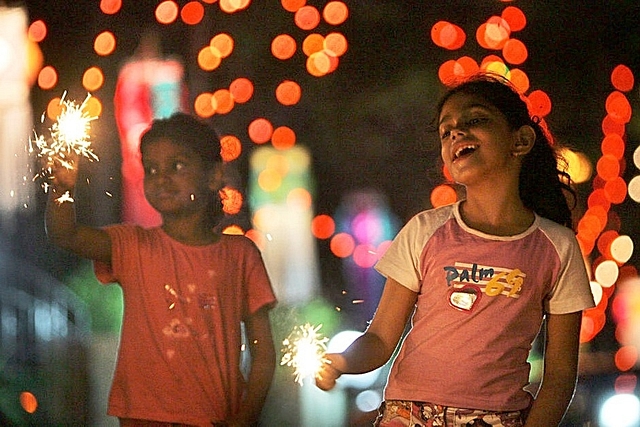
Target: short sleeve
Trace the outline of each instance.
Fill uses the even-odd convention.
[[[554,226],[553,228],[545,227],[545,231],[555,246],[561,261],[561,267],[554,287],[545,303],[545,311],[551,314],[565,314],[583,310],[595,306],[585,262],[578,243],[573,231],[559,226]]]

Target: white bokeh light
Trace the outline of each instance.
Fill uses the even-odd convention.
[[[595,304],[597,305],[599,304],[601,300],[603,295],[603,291],[602,287],[599,283],[595,281],[591,281],[590,284],[591,290],[594,300]]]
[[[610,248],[610,252],[613,259],[619,263],[623,264],[627,262],[631,257],[633,253],[634,248],[634,244],[631,238],[627,235],[620,235],[611,242]]]
[[[615,261],[611,260],[605,260],[598,265],[595,270],[595,279],[601,286],[606,287],[610,287],[614,285],[618,277],[619,271],[618,265]]]
[[[376,410],[380,405],[382,401],[382,397],[380,393],[376,390],[365,390],[357,394],[355,401],[356,406],[360,411],[365,412],[370,412]]]
[[[640,175],[636,175],[629,181],[628,186],[628,193],[631,199],[635,201],[636,202],[640,203]]]
[[[599,419],[601,427],[637,427],[640,422],[640,401],[637,396],[630,394],[616,394],[605,401],[600,410]]]
[[[640,145],[634,150],[633,158],[634,166],[635,164],[636,168],[640,169]]]

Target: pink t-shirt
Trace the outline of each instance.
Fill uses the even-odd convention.
[[[204,246],[188,246],[173,240],[159,228],[147,229],[131,225],[117,225],[106,228],[112,239],[112,265],[95,263],[96,276],[103,283],[118,282],[123,289],[124,311],[119,352],[110,396],[108,413],[114,416],[199,425],[211,425],[211,421],[222,421],[238,409],[244,388],[244,380],[240,370],[241,348],[241,321],[262,307],[274,305],[275,297],[260,252],[251,240],[243,236],[222,235],[218,242]]]
[[[421,401],[462,408],[504,411],[525,409],[530,403],[532,396],[523,389],[528,385],[530,368],[527,359],[545,313],[559,314],[580,311],[594,305],[585,265],[573,231],[537,215],[531,227],[519,235],[505,237],[488,235],[469,228],[460,218],[458,203],[418,214],[405,225],[376,267],[385,277],[390,277],[418,294],[412,325],[392,366],[385,391],[385,399]]]

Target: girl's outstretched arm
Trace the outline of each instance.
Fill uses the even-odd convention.
[[[76,221],[75,204],[72,200],[78,175],[78,158],[73,161],[74,168],[68,168],[58,164],[54,165],[51,186],[48,191],[48,197],[45,216],[45,224],[47,236],[52,243],[77,255],[84,258],[110,263],[111,259],[111,241],[109,235],[103,230],[96,228],[79,225]]]
[[[229,427],[250,426],[257,425],[273,378],[276,364],[276,357],[269,317],[269,311],[267,307],[263,307],[249,317],[245,322],[248,343],[251,355],[251,366],[248,378],[246,394],[238,412],[228,423]]]
[[[546,341],[544,359],[544,368],[542,384],[528,416],[525,426],[557,426],[561,421],[572,399],[577,379],[578,356],[579,350],[579,340],[582,312],[557,315],[548,315],[547,322]]]
[[[364,334],[359,337],[342,353],[326,354],[329,363],[325,363],[316,377],[316,385],[323,390],[331,390],[335,385],[336,379],[344,373],[351,374],[365,373],[378,368],[386,363],[391,357],[401,338],[408,320],[414,310],[417,299],[417,294],[389,277],[386,282],[378,307],[371,323]]]

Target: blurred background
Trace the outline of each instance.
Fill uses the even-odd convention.
[[[49,245],[44,235],[43,218],[46,185],[38,177],[36,140],[49,137],[61,113],[77,108],[89,124],[91,149],[98,159],[83,159],[82,180],[76,199],[80,220],[93,226],[126,221],[152,226],[159,220],[138,193],[141,176],[135,155],[139,135],[152,119],[187,110],[212,124],[223,140],[222,154],[230,169],[226,187],[224,232],[247,234],[261,249],[280,303],[271,315],[280,364],[263,415],[264,426],[369,426],[381,398],[387,367],[366,375],[342,378],[335,391],[322,393],[288,364],[291,348],[283,345],[316,331],[321,337],[310,342],[313,351],[324,351],[322,336],[332,351],[344,347],[364,330],[376,307],[384,282],[372,267],[400,227],[416,212],[456,201],[461,195],[443,171],[433,121],[435,103],[448,81],[484,69],[505,75],[529,99],[532,112],[548,124],[558,144],[562,144],[579,196],[575,211],[575,225],[598,306],[586,312],[583,321],[580,378],[575,397],[564,426],[640,426],[638,373],[640,338],[640,258],[634,247],[640,239],[640,139],[638,74],[640,70],[640,4],[635,0],[599,2],[565,1],[465,1],[187,0],[165,1],[77,0],[72,2],[32,1],[0,1],[0,251],[0,425],[66,425],[111,426],[118,422],[104,414],[118,342],[122,302],[118,285],[99,286],[89,264]],[[532,384],[539,380],[541,351],[537,342],[531,351]]]

